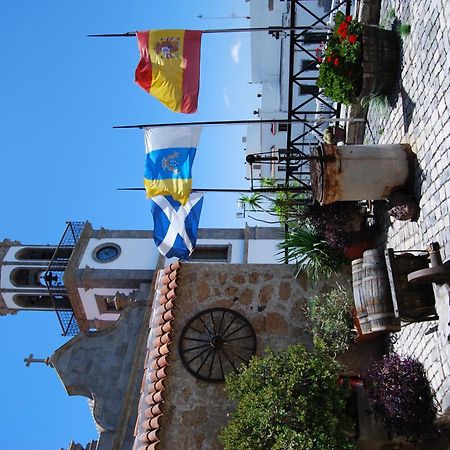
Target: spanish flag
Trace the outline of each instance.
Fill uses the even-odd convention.
[[[135,79],[136,83],[160,101],[172,111],[190,114],[197,112],[197,106],[199,89],[200,65],[201,31],[187,30],[150,30],[152,31],[137,32],[138,45],[141,57],[135,73]]]

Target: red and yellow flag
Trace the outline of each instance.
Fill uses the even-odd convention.
[[[198,95],[199,91],[200,63],[201,31],[187,30],[152,30],[143,32],[137,32],[138,44],[141,57],[135,73],[135,81],[141,87],[159,100],[172,111],[186,113],[195,113],[197,109]]]

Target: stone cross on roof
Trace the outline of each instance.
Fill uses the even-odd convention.
[[[50,357],[49,357],[42,359],[37,358],[33,358],[34,355],[30,353],[30,355],[26,358],[24,358],[24,362],[26,363],[26,367],[28,367],[32,364],[30,363],[43,363],[47,365],[48,366],[53,367],[51,362],[50,361]]]

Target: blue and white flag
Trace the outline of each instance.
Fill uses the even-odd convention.
[[[185,205],[183,205],[170,196],[158,196],[151,198],[151,203],[154,225],[154,240],[159,252],[167,258],[176,257],[182,259],[187,260],[194,249],[197,238],[197,233],[203,201],[203,193],[192,193]]]
[[[190,195],[192,184],[192,176],[191,171],[201,132],[201,127],[195,126],[170,126],[168,127],[154,127],[144,128],[146,155],[146,160],[144,178],[144,183],[147,193],[147,197],[151,198],[158,195],[171,196],[185,205]]]

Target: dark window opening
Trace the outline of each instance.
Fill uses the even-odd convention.
[[[37,309],[54,309],[53,303],[49,295],[14,295],[13,302],[18,306],[22,308]],[[72,309],[70,301],[68,297],[64,295],[60,295],[56,296],[53,296],[53,299],[57,308],[63,310],[70,310]]]
[[[307,59],[309,60],[302,60],[301,63],[301,70],[304,71],[311,71],[317,70],[316,64],[317,66],[317,61],[316,61],[312,59]]]
[[[299,88],[299,95],[318,95],[319,91],[319,90],[318,86],[311,84],[301,84]]]
[[[303,35],[303,40],[304,44],[319,44],[323,42],[326,42],[327,38],[327,33],[317,32],[308,32]]]
[[[231,249],[231,245],[197,245],[189,260],[191,262],[228,262],[229,258],[229,252]]]
[[[21,260],[51,260],[55,252],[56,248],[52,247],[28,247],[20,249],[16,253],[16,259]],[[57,258],[69,259],[72,253],[73,249],[72,247],[60,247],[58,250]]]

